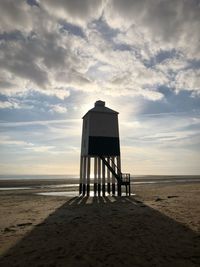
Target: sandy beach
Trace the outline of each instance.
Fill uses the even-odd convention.
[[[47,196],[34,194],[43,191],[49,192],[53,190],[36,188],[39,181],[21,181],[21,186],[29,186],[34,184],[35,188],[27,190],[10,190],[0,191],[0,254],[0,267],[20,266],[89,266],[93,267],[104,266],[156,266],[160,267],[177,266],[183,267],[200,266],[200,183],[162,184],[134,185],[135,196],[125,197],[116,197],[112,196],[102,197],[83,197]],[[0,184],[6,186],[12,186],[11,182],[5,181]],[[63,181],[57,181],[57,184],[63,184]],[[58,190],[62,191],[67,189],[62,187]],[[18,182],[14,182],[16,187]]]

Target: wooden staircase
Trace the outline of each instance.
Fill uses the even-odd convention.
[[[99,156],[103,163],[109,170],[114,176],[116,178],[117,182],[118,196],[121,196],[121,186],[125,186],[126,190],[126,195],[129,195],[130,197],[130,174],[128,173],[122,173],[121,171],[114,162],[110,157],[110,159],[112,166],[109,163],[104,156]],[[113,169],[112,165],[116,167]],[[115,171],[116,169],[117,171],[117,172]]]

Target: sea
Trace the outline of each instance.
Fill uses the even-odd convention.
[[[37,194],[41,195],[56,196],[74,196],[78,194],[79,180],[79,175],[0,175],[0,191],[4,191],[27,190],[38,190]],[[176,185],[179,183],[200,183],[200,175],[148,175],[131,175],[131,187],[142,185],[143,186],[147,186],[155,184],[172,184]],[[93,180],[91,177],[91,188]]]

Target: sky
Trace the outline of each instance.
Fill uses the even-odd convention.
[[[106,106],[119,112],[119,120],[122,166],[122,171],[137,175],[200,175],[200,29],[200,0],[194,0],[43,0],[17,0],[0,0],[0,7],[0,174],[79,174],[79,168],[82,122],[82,117],[99,99],[106,102]]]

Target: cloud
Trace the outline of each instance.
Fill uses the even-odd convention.
[[[175,88],[179,91],[183,89],[194,91],[194,93],[196,93],[200,95],[200,70],[194,70],[188,69],[190,70],[181,71],[177,74],[175,84]]]
[[[68,90],[64,88],[55,88],[52,90],[53,89],[41,90],[43,91],[39,90],[32,90],[32,92],[38,92],[48,96],[56,96],[58,99],[63,100],[68,97],[70,96],[70,94],[69,90]]]
[[[1,23],[0,30],[3,31],[12,31],[14,27],[16,30],[29,31],[32,29],[32,17],[31,10],[30,6],[25,3],[27,2],[22,0],[16,1],[8,0],[6,1],[1,1],[0,4],[0,9]]]
[[[168,84],[174,88],[180,88],[181,85],[183,90],[190,90],[199,91],[200,89],[196,82],[198,82],[198,73],[193,69],[196,67],[188,62],[192,61],[194,62],[200,59],[199,46],[200,34],[198,28],[200,21],[200,9],[198,1],[182,1],[178,0],[174,1],[157,1],[153,0],[147,1],[117,1],[110,1],[104,13],[106,21],[107,21],[110,27],[113,27],[119,31],[113,40],[121,47],[125,46],[130,51],[134,52],[139,60],[156,74],[156,70],[163,74],[165,77],[165,85]],[[178,71],[186,68],[190,68],[189,72],[194,82],[191,82],[189,87],[185,78],[185,83],[180,82],[180,79]],[[187,72],[182,72],[183,75],[187,76]],[[173,85],[169,82],[173,80]],[[173,78],[177,75],[177,78]]]
[[[118,1],[56,1],[56,7],[54,1],[19,3],[19,5],[11,4],[2,4],[6,12],[9,7],[14,10],[10,14],[16,9],[27,10],[30,15],[31,26],[28,31],[25,26],[26,19],[22,20],[20,25],[24,24],[24,30],[13,25],[13,29],[4,27],[5,31],[1,36],[1,49],[0,82],[3,94],[9,96],[31,90],[41,92],[49,96],[54,95],[61,101],[70,96],[69,89],[98,94],[102,92],[106,95],[127,96],[136,97],[140,96],[153,101],[161,101],[165,95],[159,91],[159,87],[164,85],[170,86],[177,91],[182,90],[199,91],[198,80],[198,72],[194,70],[191,64],[187,63],[187,59],[191,61],[191,54],[188,48],[188,43],[182,43],[182,46],[177,46],[176,34],[178,30],[181,40],[188,36],[187,27],[191,26],[195,30],[195,25],[198,20],[196,4],[193,0],[190,4],[176,1],[173,5],[172,1],[127,1],[123,3]],[[189,19],[183,22],[187,9],[188,11]],[[190,79],[185,78],[189,72]],[[181,35],[186,36],[181,39]],[[197,32],[196,39],[199,36]],[[52,16],[53,10],[55,14]]]
[[[47,125],[56,124],[60,124],[62,125],[66,123],[67,124],[72,123],[76,123],[80,120],[72,119],[68,119],[64,120],[49,120],[33,121],[28,121],[12,122],[0,122],[1,127],[18,127],[22,126],[37,125]]]
[[[27,142],[22,140],[17,140],[13,139],[9,136],[1,136],[0,145],[3,146],[18,146],[26,150],[30,150],[34,152],[46,152],[51,151],[55,148],[54,146],[42,145],[36,145],[32,143]]]
[[[64,114],[67,112],[67,108],[63,106],[59,105],[51,105],[50,108],[50,112],[54,112]]]
[[[100,0],[59,0],[55,2],[56,1],[50,0],[46,0],[48,1],[41,1],[40,5],[52,16],[54,16],[58,18],[59,19],[64,19],[72,23],[77,24],[83,25],[92,20],[99,17],[101,14],[103,6],[104,1]]]
[[[5,101],[0,101],[0,109],[15,109],[19,108],[19,104],[15,102]]]
[[[146,116],[139,119],[140,123],[135,125],[133,120],[133,124],[124,124],[121,132],[122,136],[122,141],[121,139],[122,146],[126,146],[133,147],[144,150],[146,149],[149,150],[160,150],[159,154],[165,158],[167,153],[171,153],[173,152],[179,154],[180,150],[184,150],[184,153],[191,153],[192,154],[195,150],[195,154],[199,150],[200,146],[199,134],[200,132],[198,117],[192,118],[189,116],[185,115],[181,117],[177,114],[165,115],[161,114],[158,116],[152,114],[152,116]],[[134,152],[132,152],[132,156],[134,157]],[[155,157],[151,155],[152,158]],[[157,153],[156,156],[157,159]]]
[[[24,146],[22,147],[27,146],[31,146],[34,144],[30,143],[20,140],[15,140],[13,139],[9,136],[3,136],[1,135],[0,145],[9,145]]]
[[[193,56],[197,54],[199,55],[198,46],[198,42],[200,35],[198,30],[198,26],[200,21],[200,13],[198,1],[193,0],[189,1],[173,0],[168,1],[144,0],[126,1],[114,0],[109,2],[108,8],[105,11],[105,15],[110,27],[121,28],[123,32],[129,31],[136,32],[136,36],[132,36],[132,45],[136,39],[136,43],[138,37],[142,37],[147,42],[152,42],[152,45],[157,47],[160,45],[168,47],[172,45],[177,48],[179,48]]]
[[[32,151],[35,152],[39,152],[39,153],[43,152],[47,152],[51,151],[54,147],[55,146],[30,146],[32,147],[27,147],[27,149]]]
[[[82,19],[86,18],[90,20],[94,19],[93,14],[94,9],[102,10],[102,3],[98,2],[76,1],[72,3],[71,1],[60,1],[56,4],[56,8],[53,1],[48,1],[40,3],[40,7],[27,7],[34,10],[33,17],[33,31],[28,32],[24,31],[20,32],[15,29],[6,35],[2,35],[2,47],[1,51],[2,59],[2,64],[0,67],[2,72],[1,77],[5,77],[2,83],[4,82],[4,94],[11,94],[19,91],[34,90],[42,91],[48,95],[54,94],[62,99],[68,96],[67,90],[71,87],[77,90],[81,90],[85,92],[100,92],[103,90],[105,94],[141,95],[153,100],[158,100],[162,98],[161,93],[156,92],[158,85],[168,82],[166,77],[161,71],[154,69],[149,69],[139,60],[135,51],[114,49],[119,41],[116,37],[117,33],[110,28],[105,20],[97,20],[85,28],[84,34],[76,34],[78,28],[71,23],[76,23],[76,19],[69,24],[60,22],[58,18],[50,21],[51,10],[55,10],[56,17],[68,19],[69,14],[77,14],[78,18]],[[85,15],[79,15],[82,5],[87,9]],[[46,21],[46,28],[42,22],[42,27],[38,27],[40,21]],[[65,24],[65,31],[59,31]],[[107,9],[107,7],[104,2],[104,8]],[[64,13],[60,12],[62,7]],[[110,38],[108,33],[112,33]]]

